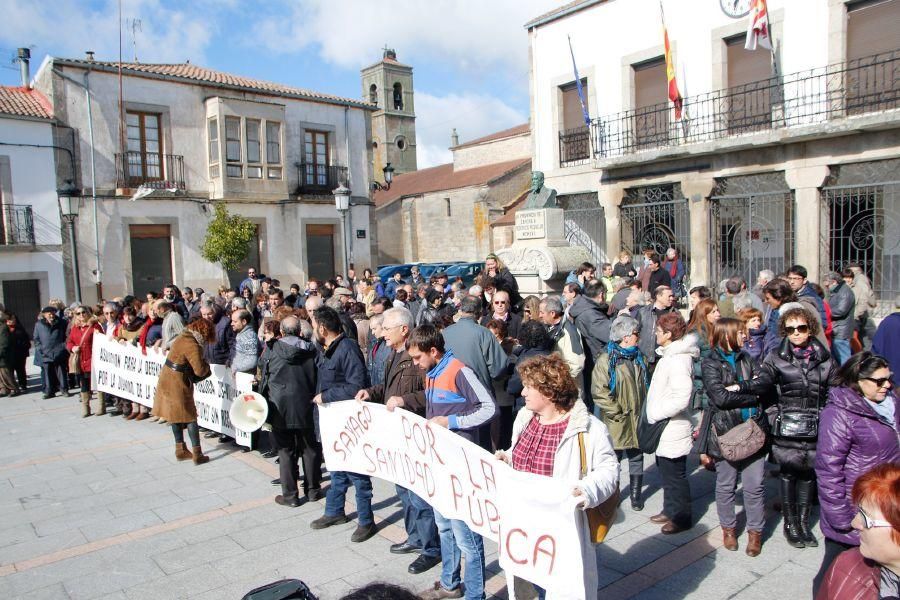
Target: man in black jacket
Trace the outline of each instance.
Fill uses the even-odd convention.
[[[44,399],[53,397],[59,389],[65,397],[70,396],[68,389],[68,352],[66,348],[67,328],[67,322],[58,316],[55,308],[49,306],[42,309],[41,314],[35,326],[33,337],[36,349],[36,356],[40,353],[39,359],[43,369],[43,375]]]
[[[569,318],[573,321],[578,332],[581,336],[585,355],[584,368],[582,372],[583,384],[583,397],[589,409],[593,409],[593,403],[590,392],[593,367],[599,355],[607,352],[611,323],[608,314],[608,306],[604,301],[605,286],[597,280],[584,285],[583,294],[575,295],[569,310]]]
[[[672,281],[670,273],[661,267],[661,259],[658,254],[654,253],[649,256],[649,263],[648,268],[650,272],[647,290],[652,297],[659,286],[666,286],[672,288]]]
[[[346,337],[342,331],[341,318],[333,308],[323,306],[312,312],[312,322],[317,342],[321,347],[317,363],[318,372],[317,393],[313,400],[317,404],[353,399],[360,389],[368,387],[369,379],[364,359],[357,340]],[[371,477],[350,472],[335,471],[331,473],[331,484],[327,492],[325,514],[311,523],[312,529],[321,529],[350,521],[344,512],[346,494],[351,485],[356,489],[356,505],[359,523],[351,538],[351,542],[362,542],[372,537],[377,531],[371,506],[372,494]]]
[[[657,346],[655,332],[657,319],[660,315],[674,310],[674,295],[672,289],[667,286],[658,286],[653,295],[653,303],[640,308],[636,317],[640,325],[640,332],[638,345],[645,358],[651,374],[658,358],[656,351]]]
[[[316,359],[317,353],[313,345],[299,337],[300,323],[297,317],[289,316],[280,323],[281,337],[274,342],[263,365],[260,384],[260,393],[265,396],[269,404],[268,422],[272,425],[273,434],[278,452],[282,494],[275,497],[275,502],[281,505],[297,507],[302,504],[298,488],[298,463],[302,455],[304,478],[303,485],[304,499],[317,500],[321,497],[321,449],[315,435],[313,398],[317,387]]]

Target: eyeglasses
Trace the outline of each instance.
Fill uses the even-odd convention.
[[[862,379],[875,383],[878,388],[884,387],[885,384],[892,385],[892,374],[887,377],[881,378],[863,377]]]
[[[893,527],[892,524],[884,520],[873,519],[866,514],[861,507],[858,507],[858,513],[862,518],[863,524],[865,529],[880,528]]]
[[[76,311],[75,314],[78,315],[86,315],[87,313],[88,312],[81,310],[83,311]]]
[[[805,334],[809,332],[809,326],[805,324],[803,325],[799,325],[795,327],[789,326],[785,326],[785,330],[788,335],[791,335],[795,333]]]
[[[109,315],[116,315],[117,313],[109,311],[104,311],[103,314],[108,316]]]
[[[508,301],[503,300],[497,301],[496,300],[492,302],[495,305],[503,305],[508,304]]]
[[[403,325],[398,324],[397,325],[387,326],[382,326],[382,330],[385,331],[389,331],[400,327]]]

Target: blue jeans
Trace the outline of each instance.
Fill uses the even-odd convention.
[[[374,523],[374,517],[371,504],[373,494],[372,490],[371,477],[349,472],[336,471],[331,473],[331,482],[326,495],[325,516],[333,517],[344,514],[346,492],[352,484],[355,489],[356,493],[356,503],[359,525],[364,527]]]
[[[407,543],[421,549],[421,556],[434,557],[440,556],[440,540],[435,521],[434,512],[431,506],[412,491],[398,485],[394,486],[404,508],[404,523],[408,536]]]
[[[442,570],[440,584],[446,590],[457,590],[460,584],[464,584],[466,600],[484,600],[485,572],[485,562],[482,536],[471,531],[464,521],[447,519],[437,511],[433,511],[439,535],[442,563]],[[460,578],[461,562],[461,555],[465,555],[465,573],[462,582]]]
[[[834,338],[832,341],[832,350],[835,360],[839,365],[843,365],[848,360],[852,354],[852,352],[849,340]]]

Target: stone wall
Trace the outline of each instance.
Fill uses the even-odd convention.
[[[531,156],[531,134],[523,134],[512,137],[470,146],[465,146],[452,149],[453,155],[454,169],[459,170],[482,166],[489,164],[507,161],[519,158],[527,158]]]

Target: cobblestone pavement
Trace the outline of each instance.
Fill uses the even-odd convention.
[[[0,597],[23,599],[237,599],[254,587],[285,577],[301,578],[323,599],[337,598],[353,588],[375,580],[390,581],[421,591],[439,577],[439,567],[417,577],[406,573],[413,556],[391,556],[388,546],[405,538],[399,505],[391,485],[376,480],[374,505],[380,525],[379,535],[361,544],[350,543],[353,523],[313,532],[308,524],[323,513],[324,501],[290,509],[276,505],[270,479],[277,476],[277,466],[257,453],[243,453],[236,447],[202,440],[212,462],[199,467],[175,461],[170,428],[146,421],[136,423],[106,416],[82,419],[76,397],[44,400],[34,392],[0,402],[0,521]],[[713,497],[714,476],[700,469],[690,476],[698,525],[686,533],[665,537],[647,518],[660,511],[662,499],[655,467],[650,467],[646,479],[648,497],[646,509],[638,514],[625,504],[607,541],[599,549],[601,598],[676,598],[803,599],[811,597],[811,580],[821,560],[822,548],[797,550],[787,546],[780,532],[780,517],[770,517],[762,554],[755,560],[741,552],[722,550]],[[506,599],[505,582],[498,565],[496,544],[486,542],[490,594]]]

